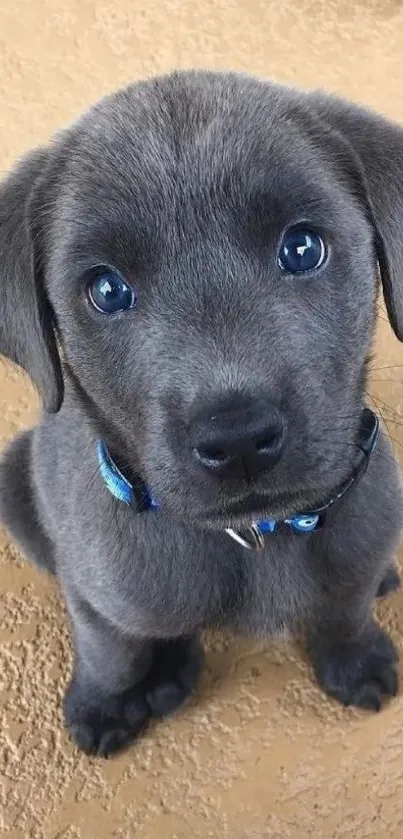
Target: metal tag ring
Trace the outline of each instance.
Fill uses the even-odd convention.
[[[264,549],[265,545],[265,540],[263,535],[258,526],[253,524],[245,531],[238,531],[231,528],[226,528],[226,533],[239,544],[243,547],[250,550],[260,551]]]

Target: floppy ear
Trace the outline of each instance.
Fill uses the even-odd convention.
[[[0,325],[0,352],[26,370],[31,377],[41,393],[44,407],[49,412],[56,412],[60,407],[63,396],[63,381],[54,328],[54,318],[43,283],[43,255],[41,251],[40,236],[33,234],[33,209],[32,200],[38,182],[42,178],[47,165],[49,152],[45,149],[38,149],[25,158],[0,185],[0,288],[1,296]]]
[[[366,202],[375,232],[375,246],[380,269],[385,301],[390,322],[399,340],[403,342],[403,128],[367,110],[327,95],[316,93],[309,97],[314,110],[324,124],[345,143],[349,144],[360,170],[362,186],[366,194]]]

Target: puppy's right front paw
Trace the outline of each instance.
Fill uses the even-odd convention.
[[[123,749],[136,737],[146,724],[150,715],[150,709],[143,693],[135,689],[129,690],[121,694],[109,696],[104,696],[97,694],[94,688],[90,691],[83,688],[77,680],[73,679],[68,688],[64,703],[64,708],[66,723],[72,737],[78,746],[87,754],[95,754],[106,757]]]
[[[106,757],[121,750],[131,743],[145,726],[151,717],[165,717],[176,711],[195,691],[203,664],[203,650],[196,635],[189,638],[156,642],[151,667],[143,681],[138,683],[134,687],[119,694],[105,694],[100,689],[73,677],[66,694],[64,706],[66,723],[76,744],[87,753]]]

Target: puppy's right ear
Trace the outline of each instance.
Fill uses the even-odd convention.
[[[0,293],[1,297],[0,322],[0,352],[26,370],[40,391],[45,410],[52,413],[57,412],[63,399],[63,381],[55,331],[55,320],[43,282],[43,264],[44,258],[39,230],[33,228],[34,197],[39,181],[43,180],[50,153],[45,149],[39,149],[28,155],[0,185]]]

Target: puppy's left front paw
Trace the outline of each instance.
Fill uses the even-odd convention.
[[[318,682],[326,692],[346,706],[351,705],[373,711],[379,711],[386,700],[396,695],[398,690],[397,653],[391,640],[377,625],[365,641],[344,645],[336,645],[320,652],[312,650],[312,657]]]

